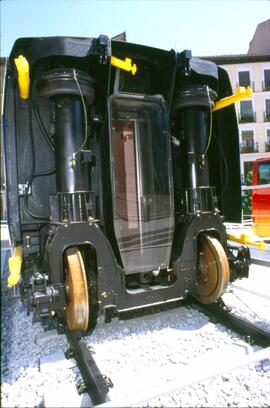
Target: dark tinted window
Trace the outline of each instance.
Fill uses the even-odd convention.
[[[262,162],[259,166],[259,184],[270,184],[270,160],[269,162],[263,163]]]
[[[253,113],[252,105],[252,101],[242,101],[240,102],[240,106],[241,116],[244,117],[252,117]]]
[[[250,85],[250,72],[248,71],[243,71],[238,73],[239,81],[239,86],[243,86],[245,87]]]
[[[270,69],[265,69],[264,72],[264,76],[265,88],[270,88]]]

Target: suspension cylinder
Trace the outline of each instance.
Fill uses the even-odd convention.
[[[181,192],[182,196],[181,200],[184,212],[188,212],[195,213],[199,211],[212,211],[215,207],[215,200],[213,188],[209,187],[209,172],[206,152],[207,153],[211,136],[211,112],[217,94],[206,85],[186,84],[183,89],[176,94],[173,108],[175,117],[183,132],[185,154],[183,156],[185,159],[182,164],[182,170],[185,175],[183,188]]]
[[[52,214],[59,214],[59,218],[71,221],[86,220],[89,212],[87,207],[89,203],[87,199],[91,184],[90,176],[89,163],[84,160],[83,149],[87,149],[86,142],[88,137],[87,118],[87,110],[94,101],[94,79],[87,74],[74,69],[65,70],[62,69],[58,70],[50,71],[43,75],[40,84],[40,91],[42,95],[48,98],[53,102],[55,122],[55,159],[57,196],[64,194],[63,198],[51,198],[51,205],[53,202]],[[55,206],[56,202],[60,204],[60,210],[57,206],[57,212]],[[64,202],[70,202],[70,205],[63,207]]]
[[[83,146],[85,137],[85,126],[83,116],[83,109],[80,97],[65,95],[60,95],[55,97],[55,148],[56,170],[56,183],[58,192],[68,192],[73,193],[77,191],[88,191],[90,186],[88,166],[82,162],[81,157],[80,147]]]
[[[177,93],[174,103],[174,111],[176,116],[182,115],[181,116],[183,123],[184,138],[186,147],[187,158],[188,174],[185,187],[190,188],[195,188],[209,185],[209,175],[207,161],[204,155],[206,150],[210,135],[209,123],[209,119],[216,96],[215,92],[210,89],[206,86],[198,85],[194,85],[186,89]]]

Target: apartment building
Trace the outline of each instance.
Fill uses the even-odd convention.
[[[244,182],[248,171],[250,170],[253,162],[256,158],[270,156],[270,54],[263,54],[259,55],[238,55],[219,57],[215,59],[217,63],[227,70],[229,75],[234,93],[236,92],[236,88],[240,86],[251,86],[253,93],[252,98],[243,99],[236,103],[236,109],[239,127],[239,138],[241,158],[241,174]]]

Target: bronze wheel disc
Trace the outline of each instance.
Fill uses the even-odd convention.
[[[199,238],[199,269],[197,281],[197,292],[195,296],[201,303],[208,304],[213,302],[223,295],[227,288],[230,276],[230,271],[227,257],[223,247],[217,239],[205,234]]]
[[[66,292],[67,296],[66,317],[68,328],[72,331],[78,331],[76,330],[86,331],[88,326],[89,318],[89,304],[87,282],[84,264],[79,248],[75,247],[67,250],[66,253],[66,258],[67,272],[65,284]]]

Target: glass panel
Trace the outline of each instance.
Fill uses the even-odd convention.
[[[174,216],[172,184],[170,143],[167,112],[166,106],[159,97],[144,98],[140,96],[128,96],[123,94],[110,97],[109,105],[110,121],[111,166],[112,184],[114,228],[122,260],[126,273],[146,272],[165,268],[169,266],[174,224]]]
[[[245,86],[245,87],[250,85],[250,75],[249,71],[243,71],[238,73],[239,79],[239,86]]]
[[[253,113],[252,106],[252,102],[250,101],[242,101],[240,102],[241,116],[244,117],[252,117]]]
[[[270,115],[270,98],[269,100],[265,100],[266,110],[266,115]]]
[[[269,143],[270,141],[270,129],[267,129],[267,143]]]
[[[263,163],[259,165],[259,184],[270,184],[270,160],[269,162]]]
[[[265,86],[266,88],[270,87],[270,69],[266,69],[265,71],[264,69],[264,74]]]
[[[253,132],[254,131],[242,131],[242,145],[243,147],[252,148],[254,147]]]

